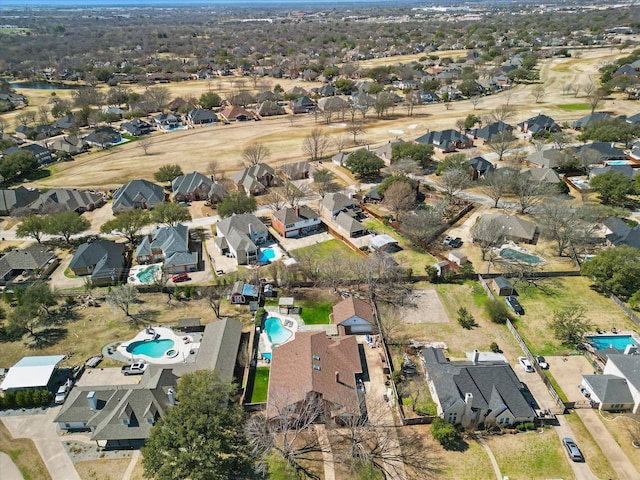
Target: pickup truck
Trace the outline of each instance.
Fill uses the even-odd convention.
[[[138,362],[130,365],[126,365],[122,367],[121,371],[125,376],[132,375],[139,375],[143,374],[146,369],[148,365],[146,363]]]

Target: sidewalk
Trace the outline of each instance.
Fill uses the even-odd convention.
[[[24,480],[24,479],[18,468],[7,454],[0,452],[0,468],[1,476],[2,480]]]

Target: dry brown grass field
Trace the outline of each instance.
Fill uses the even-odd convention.
[[[160,165],[178,162],[185,172],[195,170],[206,171],[208,163],[213,159],[218,162],[222,171],[229,173],[239,169],[242,162],[242,149],[249,144],[260,142],[268,145],[271,154],[267,161],[274,165],[304,159],[303,140],[313,128],[321,128],[331,137],[348,136],[347,119],[343,121],[334,117],[334,124],[326,125],[322,116],[296,115],[293,124],[285,117],[270,118],[257,122],[238,123],[155,134],[148,156],[133,142],[104,151],[95,151],[78,157],[72,162],[56,164],[52,169],[52,176],[36,182],[33,186],[48,187],[87,187],[114,188],[134,178],[151,178]],[[495,108],[508,102],[515,110],[509,123],[519,122],[539,112],[551,115],[559,122],[572,121],[590,112],[564,110],[558,105],[585,102],[584,93],[578,96],[562,94],[564,85],[574,82],[584,84],[597,79],[598,68],[622,55],[617,50],[601,49],[580,50],[578,58],[554,58],[540,61],[541,80],[545,88],[545,95],[541,102],[536,104],[531,93],[532,85],[519,85],[511,91],[482,98],[476,108],[468,101],[454,102],[448,111],[443,104],[426,105],[415,107],[413,116],[408,116],[406,107],[399,106],[386,117],[379,120],[371,110],[364,121],[364,133],[358,137],[359,144],[376,146],[398,137],[404,140],[412,140],[430,129],[455,128],[455,121],[471,113],[480,116],[490,114]],[[191,81],[164,85],[171,91],[171,97],[196,97],[208,90],[216,91],[223,96],[242,87],[251,89],[252,81],[234,78],[209,81]],[[639,104],[619,98],[604,103],[600,109],[617,114],[636,114]],[[23,90],[29,97],[33,108],[49,101],[51,93],[32,90]],[[295,84],[308,89],[319,84],[288,80],[271,80],[272,84],[279,83],[286,90]],[[388,63],[411,60],[411,57],[384,59]],[[477,147],[477,153],[487,152],[486,147]],[[69,95],[69,91],[58,91],[58,95]],[[333,154],[338,150],[332,147],[326,154]],[[440,56],[447,56],[449,52],[442,52]],[[381,63],[383,59],[378,59],[375,64]]]

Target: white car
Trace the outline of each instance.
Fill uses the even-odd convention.
[[[525,357],[518,357],[518,360],[520,364],[525,372],[530,373],[534,372],[534,370],[529,360]]]

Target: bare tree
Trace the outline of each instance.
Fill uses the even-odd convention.
[[[448,201],[443,201],[436,204],[433,208],[425,210],[419,210],[412,214],[408,214],[404,216],[402,226],[405,231],[409,232],[411,236],[422,242],[428,242],[432,240],[444,224],[443,217],[443,213],[449,203]]]
[[[481,183],[481,191],[494,201],[494,208],[497,208],[500,200],[508,190],[511,185],[513,176],[515,172],[508,168],[501,168],[503,169],[494,170],[487,174]]]
[[[332,138],[332,141],[334,145],[337,149],[339,153],[342,152],[347,143],[348,139],[348,135],[337,135]]]
[[[602,100],[606,98],[607,94],[603,89],[596,89],[588,95],[587,99],[587,103],[591,106],[591,113],[592,115],[600,105]]]
[[[413,114],[414,107],[420,103],[420,95],[418,91],[412,90],[406,94],[405,98],[405,102],[407,107],[407,114],[411,117]]]
[[[303,150],[309,157],[311,161],[318,161],[322,158],[330,143],[330,137],[319,128],[315,128],[305,138],[303,142]]]
[[[556,243],[557,251],[558,256],[562,256],[568,248],[582,245],[593,237],[597,229],[593,220],[587,217],[587,209],[578,209],[566,202],[560,201],[542,203],[536,211],[535,214],[542,235]]]
[[[204,291],[204,298],[206,299],[207,303],[212,309],[217,319],[221,319],[221,305],[223,300],[227,297],[229,289],[227,285],[221,284],[214,285],[207,286]]]
[[[551,135],[551,139],[554,145],[554,148],[558,150],[562,150],[570,144],[572,139],[571,135],[567,132],[563,131],[558,131],[560,132],[555,132]]]
[[[267,207],[275,212],[279,211],[287,205],[287,200],[284,194],[282,187],[276,188],[271,188],[268,193],[265,197]]]
[[[348,127],[349,134],[350,133],[353,137],[353,144],[357,146],[357,137],[365,132],[364,131],[362,124],[358,122],[351,122]]]
[[[446,194],[451,198],[461,191],[467,188],[471,185],[471,176],[469,170],[463,167],[453,167],[444,171],[440,177],[440,183]]]
[[[574,97],[577,97],[582,89],[582,85],[577,82],[573,82],[571,85],[571,91],[574,95]]]
[[[213,181],[218,181],[220,178],[221,174],[219,161],[216,159],[212,159],[208,162],[207,167],[207,173],[212,177]]]
[[[151,136],[147,135],[148,136],[142,136],[138,138],[136,143],[142,151],[143,151],[144,155],[148,155],[149,151],[150,148],[153,142],[153,140]]]
[[[132,284],[124,284],[122,285],[111,289],[106,296],[106,302],[113,310],[119,309],[123,311],[127,317],[132,318],[129,310],[131,304],[136,303],[139,297],[139,292]]]
[[[502,105],[501,105],[494,109],[491,113],[491,115],[493,122],[497,122],[501,121],[507,123],[510,118],[514,115],[514,109],[507,103]]]
[[[416,191],[409,183],[402,181],[393,184],[385,190],[383,204],[393,212],[395,217],[396,221],[401,222],[401,214],[414,208],[416,201]]]
[[[505,153],[510,149],[511,149],[517,140],[513,133],[509,130],[505,130],[493,136],[485,142],[485,145],[495,152],[499,156],[498,160],[502,161]]]
[[[472,234],[473,242],[480,248],[482,255],[482,260],[486,261],[486,254],[490,252],[495,248],[503,244],[505,239],[505,233],[502,225],[495,218],[485,218],[479,217],[473,229]]]
[[[543,86],[544,85],[537,85],[533,87],[531,91],[531,95],[534,97],[535,101],[536,104],[540,102],[545,95],[545,90]]]
[[[337,192],[341,187],[336,183],[335,178],[335,174],[329,170],[323,168],[315,171],[313,175],[313,186],[318,193],[323,197],[328,193]]]
[[[49,116],[50,112],[48,106],[46,105],[42,105],[38,107],[38,115],[39,123],[43,125],[47,124],[49,121]]]
[[[520,206],[520,213],[524,214],[529,212],[534,207],[541,203],[543,200],[550,192],[551,187],[546,183],[532,181],[530,175],[519,173],[514,178],[513,186],[514,192],[518,198]]]
[[[309,190],[304,188],[302,182],[299,187],[292,181],[288,178],[282,179],[283,189],[283,193],[284,197],[289,205],[293,208],[298,207],[301,201],[309,196]]]
[[[245,166],[251,166],[256,165],[263,162],[268,158],[270,154],[270,150],[265,144],[259,143],[254,143],[246,146],[242,151],[242,155],[244,162]]]
[[[596,86],[592,80],[590,78],[589,82],[586,83],[581,86],[582,91],[584,92],[587,97],[591,95],[596,89]]]

